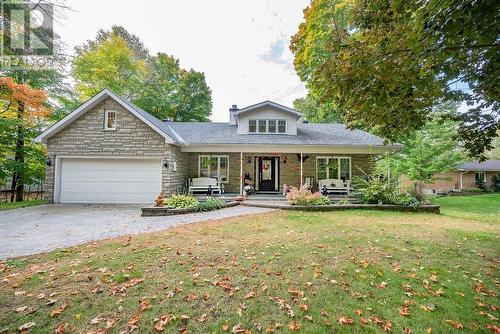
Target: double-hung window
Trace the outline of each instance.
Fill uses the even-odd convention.
[[[199,177],[206,177],[217,178],[219,182],[228,182],[229,174],[229,156],[199,155]]]
[[[248,133],[271,134],[287,134],[287,120],[267,119],[250,119],[248,122]]]
[[[351,180],[351,159],[347,157],[317,157],[316,164],[316,172],[318,180],[327,179],[334,179]]]
[[[476,184],[480,183],[484,183],[485,181],[485,172],[475,172],[475,182]]]
[[[116,130],[116,126],[115,122],[116,116],[116,112],[113,110],[105,110],[104,117],[104,129],[107,130]]]

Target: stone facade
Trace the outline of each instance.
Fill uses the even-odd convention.
[[[47,140],[47,147],[48,155],[53,162],[51,166],[47,166],[45,185],[45,199],[51,204],[54,200],[54,183],[55,163],[57,156],[112,156],[135,157],[157,157],[168,162],[168,167],[162,166],[162,189],[167,194],[181,192],[185,187],[187,156],[176,146],[165,143],[165,139],[141,120],[112,98],[107,98],[99,104],[85,113],[65,128]],[[107,109],[116,111],[116,130],[104,130],[104,112]],[[173,161],[177,162],[177,171],[173,172]]]
[[[300,160],[296,154],[273,154],[251,153],[243,153],[243,177],[247,172],[254,181],[256,176],[255,167],[257,157],[279,157],[279,189],[282,189],[283,185],[300,186]],[[374,165],[374,156],[365,154],[304,154],[307,158],[303,164],[303,178],[312,177],[316,183],[316,157],[321,156],[334,156],[351,157],[351,168],[353,176],[358,176],[362,175],[361,170],[370,173]],[[220,155],[229,156],[229,180],[225,185],[226,192],[239,192],[240,188],[239,177],[240,179],[240,153],[215,152],[211,153],[189,153],[189,165],[188,178],[199,177],[199,155]]]

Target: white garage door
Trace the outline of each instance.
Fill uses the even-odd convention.
[[[144,159],[78,159],[62,158],[61,162],[59,203],[152,203],[161,190],[161,162],[158,158],[154,160]]]

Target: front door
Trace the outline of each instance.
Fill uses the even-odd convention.
[[[277,170],[279,161],[279,157],[259,157],[259,191],[277,191]]]

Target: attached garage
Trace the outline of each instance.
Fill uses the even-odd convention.
[[[115,158],[111,157],[95,158],[62,158],[57,159],[56,186],[56,202],[63,203],[152,203],[162,189],[162,170],[161,159],[133,158]]]

